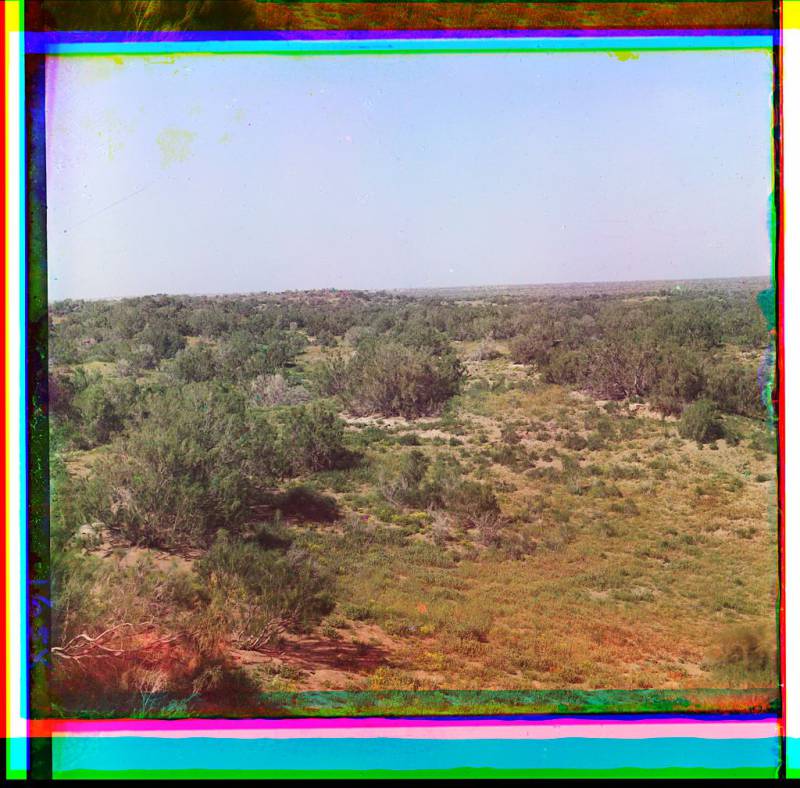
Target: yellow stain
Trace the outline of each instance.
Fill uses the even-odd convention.
[[[609,51],[609,56],[613,57],[622,62],[630,60],[638,60],[640,56],[638,53],[627,51]]]
[[[191,155],[191,144],[195,138],[196,134],[187,130],[173,127],[164,129],[157,137],[157,142],[161,150],[162,156],[162,166],[166,167],[172,164],[184,161]]]

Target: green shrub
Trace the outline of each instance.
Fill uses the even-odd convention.
[[[266,420],[253,418],[246,408],[242,395],[217,385],[196,383],[147,398],[144,407],[146,416],[106,460],[97,466],[96,477],[106,493],[104,504],[96,516],[137,544],[167,547],[203,543],[217,528],[238,528],[256,491],[282,472],[275,431]]]
[[[682,348],[670,348],[659,360],[656,378],[648,395],[655,409],[666,415],[680,415],[685,403],[693,401],[702,393],[705,381],[699,360],[695,354],[683,346]]]
[[[312,402],[311,404],[292,407],[281,413],[279,419],[280,426],[279,430],[281,443],[290,472],[315,471],[328,470],[349,465],[353,458],[344,446],[344,424],[332,409],[319,402]]]
[[[474,522],[479,518],[485,515],[500,515],[500,509],[496,496],[490,485],[469,480],[465,480],[446,489],[444,493],[444,504],[448,511],[460,518],[469,522]]]
[[[297,405],[307,402],[311,396],[303,386],[297,385],[291,385],[283,375],[279,373],[267,375],[258,375],[251,381],[250,388],[253,401],[256,405],[263,407]]]
[[[173,362],[173,369],[176,376],[183,382],[201,382],[213,380],[219,373],[217,356],[213,347],[205,342],[180,350],[176,355]]]
[[[587,448],[592,451],[597,451],[603,449],[605,446],[605,442],[602,436],[599,432],[593,432],[588,435],[586,440]]]
[[[107,443],[117,433],[122,431],[139,394],[139,388],[133,380],[105,380],[98,376],[89,381],[73,398],[72,406],[77,414],[78,426],[78,442],[84,449]]]
[[[377,485],[380,492],[390,503],[397,505],[413,506],[424,508],[432,503],[431,499],[436,493],[427,485],[423,485],[430,463],[429,458],[417,448],[411,451],[403,454],[391,456],[382,462],[378,469],[377,476]]]
[[[688,405],[684,409],[678,424],[678,430],[681,437],[701,443],[709,443],[723,436],[723,428],[720,415],[714,403],[709,400],[702,399]]]
[[[410,446],[419,446],[421,442],[418,436],[414,433],[407,433],[399,436],[398,435],[397,442],[399,445]]]
[[[478,605],[468,604],[453,611],[453,615],[447,620],[446,629],[450,634],[463,641],[486,642],[493,623],[493,617],[490,611]]]
[[[706,374],[706,380],[703,391],[705,396],[715,402],[723,412],[754,418],[761,418],[766,412],[761,400],[756,365],[747,366],[737,361],[726,360],[710,364]]]
[[[282,631],[304,629],[316,624],[333,609],[332,582],[304,552],[292,548],[286,553],[276,550],[265,550],[257,544],[232,540],[222,531],[207,553],[197,562],[196,570],[207,591],[209,599],[208,615],[221,617],[234,643],[243,648],[258,648],[274,640]]]
[[[448,352],[440,356],[391,340],[381,339],[363,342],[349,361],[336,360],[324,366],[317,379],[327,394],[340,396],[349,410],[356,415],[382,414],[386,416],[400,416],[411,418],[437,413],[448,399],[458,392],[464,372],[455,354]]]
[[[218,353],[221,375],[230,380],[249,380],[259,375],[269,375],[290,364],[294,359],[307,345],[307,339],[297,332],[271,329],[264,332],[237,331],[228,336],[219,348]]]
[[[727,444],[733,446],[738,445],[741,441],[743,437],[743,433],[741,427],[729,418],[723,419],[722,428],[723,436]]]

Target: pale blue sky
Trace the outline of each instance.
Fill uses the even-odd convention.
[[[50,299],[114,297],[152,293],[216,293],[329,287],[374,289],[411,287],[769,275],[768,215],[771,186],[771,60],[766,52],[650,52],[628,61],[597,53],[296,57],[254,55],[51,59],[48,70],[48,248]]]

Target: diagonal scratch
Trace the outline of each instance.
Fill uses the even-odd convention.
[[[138,189],[99,209],[70,227],[64,229],[63,232],[66,233],[78,227],[127,200],[141,193],[152,186],[155,181],[151,181],[151,182]]]

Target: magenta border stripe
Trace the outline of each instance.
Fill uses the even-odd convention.
[[[136,735],[174,737],[200,737],[205,736],[243,738],[325,737],[372,738],[378,736],[394,738],[519,738],[542,739],[573,737],[590,738],[641,738],[686,737],[719,739],[776,737],[781,731],[776,717],[756,719],[741,718],[708,720],[676,717],[645,720],[554,718],[539,720],[468,719],[446,720],[364,718],[360,719],[199,720],[164,721],[160,720],[117,720],[101,721],[67,720],[50,722],[53,736],[105,736]]]

